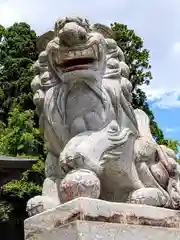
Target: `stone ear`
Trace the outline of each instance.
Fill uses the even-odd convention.
[[[37,41],[36,46],[39,52],[44,51],[44,50],[46,47],[46,46],[48,43],[49,42],[54,38],[54,32],[53,30],[49,30],[49,31],[38,37]]]
[[[102,24],[96,23],[97,24],[92,25],[92,30],[97,32],[103,35],[105,39],[106,38],[114,38],[114,36],[113,32],[110,27],[107,26]]]

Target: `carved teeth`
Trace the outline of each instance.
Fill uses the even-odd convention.
[[[74,58],[75,54],[75,52],[70,51],[67,55],[68,58]]]
[[[91,49],[92,49],[93,54],[97,60],[98,58],[98,46],[95,44],[94,44]]]
[[[75,51],[63,52],[59,52],[57,58],[58,63],[60,63],[65,60],[79,58],[91,58],[98,59],[98,53],[97,51],[98,49],[96,45],[95,45],[91,47],[90,47],[87,49],[86,49],[79,51]]]
[[[81,52],[77,51],[76,51],[74,56],[77,58],[81,57]]]

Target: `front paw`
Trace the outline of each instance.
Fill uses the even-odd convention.
[[[30,217],[40,213],[49,209],[53,208],[57,206],[57,203],[50,198],[45,196],[36,196],[32,198],[27,202],[26,212],[27,210],[28,214]]]
[[[83,168],[85,162],[85,158],[80,154],[79,153],[75,153],[70,155],[67,153],[62,153],[60,156],[59,160],[59,164],[62,170],[66,173],[70,172],[72,170],[79,168]]]
[[[162,207],[169,203],[169,199],[168,194],[166,197],[159,189],[155,188],[150,188],[146,187],[148,188],[141,188],[132,192],[129,196],[128,202],[131,203],[136,204],[140,204],[153,206]]]

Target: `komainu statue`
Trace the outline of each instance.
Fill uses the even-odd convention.
[[[72,199],[83,196],[111,201],[143,204],[176,209],[180,208],[180,168],[177,162],[175,153],[167,147],[158,145],[152,137],[149,126],[149,118],[141,109],[134,110],[131,105],[132,97],[132,84],[129,80],[129,69],[125,62],[124,54],[117,44],[110,29],[102,24],[90,25],[88,21],[80,18],[73,18],[67,17],[56,22],[54,32],[45,49],[41,52],[37,61],[34,65],[35,76],[31,85],[34,95],[34,101],[39,118],[40,128],[48,145],[48,153],[45,165],[46,178],[44,182],[42,196],[36,196],[28,201],[27,210],[30,216],[56,206]]]

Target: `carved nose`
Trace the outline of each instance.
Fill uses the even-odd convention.
[[[65,26],[59,31],[59,35],[61,43],[66,44],[64,45],[72,46],[77,44],[81,44],[85,42],[87,33],[85,29],[74,22],[69,23],[65,24]]]

